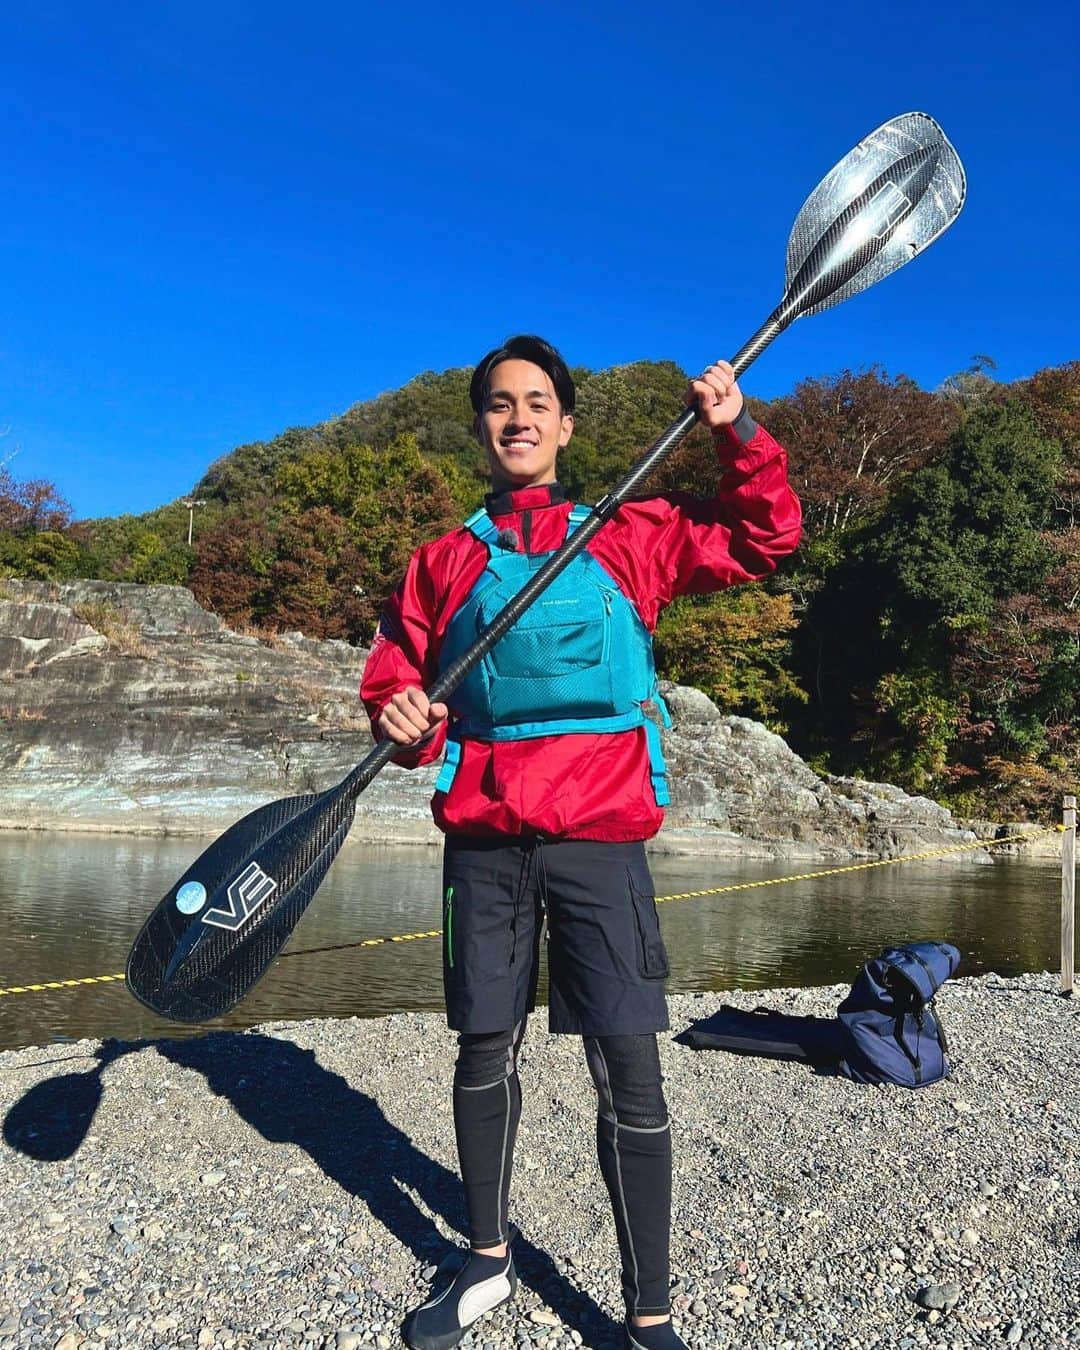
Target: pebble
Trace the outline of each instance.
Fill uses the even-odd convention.
[[[406,1014],[382,1021],[311,1021],[127,1047],[99,1070],[106,1089],[77,1152],[47,1163],[1,1140],[0,1343],[35,1350],[145,1347],[149,1350],[394,1350],[403,1318],[461,1258],[462,1203],[449,1106],[454,1044],[438,1014]],[[677,1121],[671,1295],[675,1319],[690,1350],[953,1350],[991,1343],[1067,1345],[1080,1321],[1080,1286],[1062,1254],[1080,1198],[1080,1083],[1061,1046],[1075,1040],[1076,1012],[1054,996],[1056,975],[950,981],[937,1000],[959,1065],[954,1081],[919,1092],[866,1088],[795,1065],[691,1051],[661,1037],[665,1089]],[[553,1350],[610,1345],[623,1311],[610,1209],[594,1157],[595,1093],[573,1038],[548,1038],[539,1015],[529,1024],[521,1070],[525,1102],[511,1203],[524,1237],[515,1249],[521,1285],[515,1303],[484,1317],[462,1342],[462,1350]],[[671,999],[675,1029],[725,1003],[830,1016],[845,988],[733,992]],[[35,1092],[71,1070],[38,1049],[0,1054],[0,1117],[33,1111]],[[96,1045],[86,1042],[63,1050],[93,1064]],[[47,1149],[47,1117],[33,1136]]]

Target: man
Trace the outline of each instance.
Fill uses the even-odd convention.
[[[516,1060],[535,993],[543,918],[549,934],[550,1031],[581,1035],[598,1096],[597,1150],[614,1211],[627,1313],[623,1345],[631,1350],[668,1350],[684,1345],[669,1321],[669,1259],[671,1140],[655,1033],[668,1027],[664,983],[668,971],[643,844],[660,829],[667,792],[658,732],[642,706],[659,700],[650,640],[661,608],[679,594],[711,591],[764,576],[798,543],[801,508],[787,482],[785,452],[748,416],[730,366],[719,362],[690,383],[687,394],[714,435],[720,470],[716,494],[707,501],[681,494],[627,502],[443,704],[431,704],[422,690],[479,635],[535,569],[535,556],[551,554],[588,513],[567,500],[556,479],[557,455],[573,435],[575,392],[559,352],[537,337],[517,336],[486,355],[473,374],[469,393],[493,480],[485,507],[461,528],[419,549],[384,612],[360,690],[377,736],[402,746],[395,762],[414,768],[447,754],[433,800],[433,816],[444,833],[444,982],[449,1026],[460,1034],[453,1092],[455,1129],[469,1217],[471,1254],[449,1288],[410,1315],[403,1334],[412,1350],[450,1350],[476,1318],[511,1297],[516,1285],[507,1212],[513,1149],[521,1102]]]

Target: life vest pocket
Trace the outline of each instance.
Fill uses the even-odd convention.
[[[620,707],[614,686],[610,659],[612,639],[611,594],[586,575],[571,586],[570,578],[561,586],[558,581],[529,608],[481,662],[495,725],[611,716],[628,709]],[[484,631],[508,597],[500,586],[487,594],[477,611],[477,630]]]
[[[484,660],[493,675],[515,675],[535,679],[546,679],[572,671],[589,670],[606,662],[612,639],[612,602],[606,592],[588,584],[573,590],[556,582],[548,593],[533,601],[502,640],[495,644]],[[501,594],[505,587],[497,587],[477,609],[477,636],[487,630],[509,595]]]
[[[593,668],[605,662],[610,644],[610,627],[606,610],[590,602],[596,597],[586,594],[546,602],[538,600],[487,656],[493,674],[546,678],[566,672]]]

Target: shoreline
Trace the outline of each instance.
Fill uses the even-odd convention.
[[[7,1256],[0,1259],[0,1344],[58,1347],[324,1347],[397,1346],[403,1313],[426,1296],[437,1266],[452,1255],[463,1219],[449,1106],[453,1039],[438,1013],[276,1024],[189,1040],[56,1044],[0,1053]],[[672,1258],[675,1318],[692,1350],[955,1346],[1013,1343],[1071,1346],[1080,1322],[1080,1254],[1076,1242],[1080,1160],[1080,1001],[1056,997],[1056,975],[949,980],[937,999],[954,1058],[955,1077],[917,1092],[868,1088],[794,1064],[693,1051],[660,1036],[676,1154]],[[593,1153],[595,1098],[576,1037],[549,1037],[541,1009],[531,1020],[522,1057],[523,1110],[512,1199],[522,1283],[515,1303],[480,1322],[468,1346],[608,1347],[620,1314],[613,1225]],[[727,1003],[830,1016],[847,986],[672,996],[673,1031]]]
[[[647,853],[677,857],[818,862],[869,860],[903,856],[903,852],[870,852],[794,840],[765,840],[699,825],[673,824],[645,842]],[[39,835],[61,834],[141,838],[214,840],[235,822],[233,818],[190,822],[82,820],[61,817],[30,820],[0,815],[0,835]],[[968,856],[991,860],[995,854],[1036,859],[1060,855],[1060,833],[1041,833],[1052,828],[1031,821],[1010,825],[980,821],[979,837],[969,847],[936,860],[941,862],[962,861]],[[404,818],[391,826],[380,820],[357,817],[342,847],[361,845],[412,848],[440,848],[444,837],[431,820]],[[1033,840],[993,845],[995,833],[1032,832]],[[246,806],[236,819],[266,803],[261,798]],[[972,828],[964,822],[957,822],[957,829]]]

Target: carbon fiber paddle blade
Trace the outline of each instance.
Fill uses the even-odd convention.
[[[787,320],[822,311],[871,286],[913,258],[937,238],[958,216],[966,196],[966,178],[958,155],[935,120],[922,112],[911,112],[891,119],[865,138],[823,179],[801,208],[789,238],[786,272],[787,288],[778,310]]]
[[[126,968],[127,987],[141,1003],[165,1018],[195,1023],[219,1016],[236,1004],[261,978],[311,900],[349,831],[355,811],[355,796],[348,793],[347,781],[326,793],[283,799],[260,809],[235,824],[199,858],[156,907],[133,945]]]

